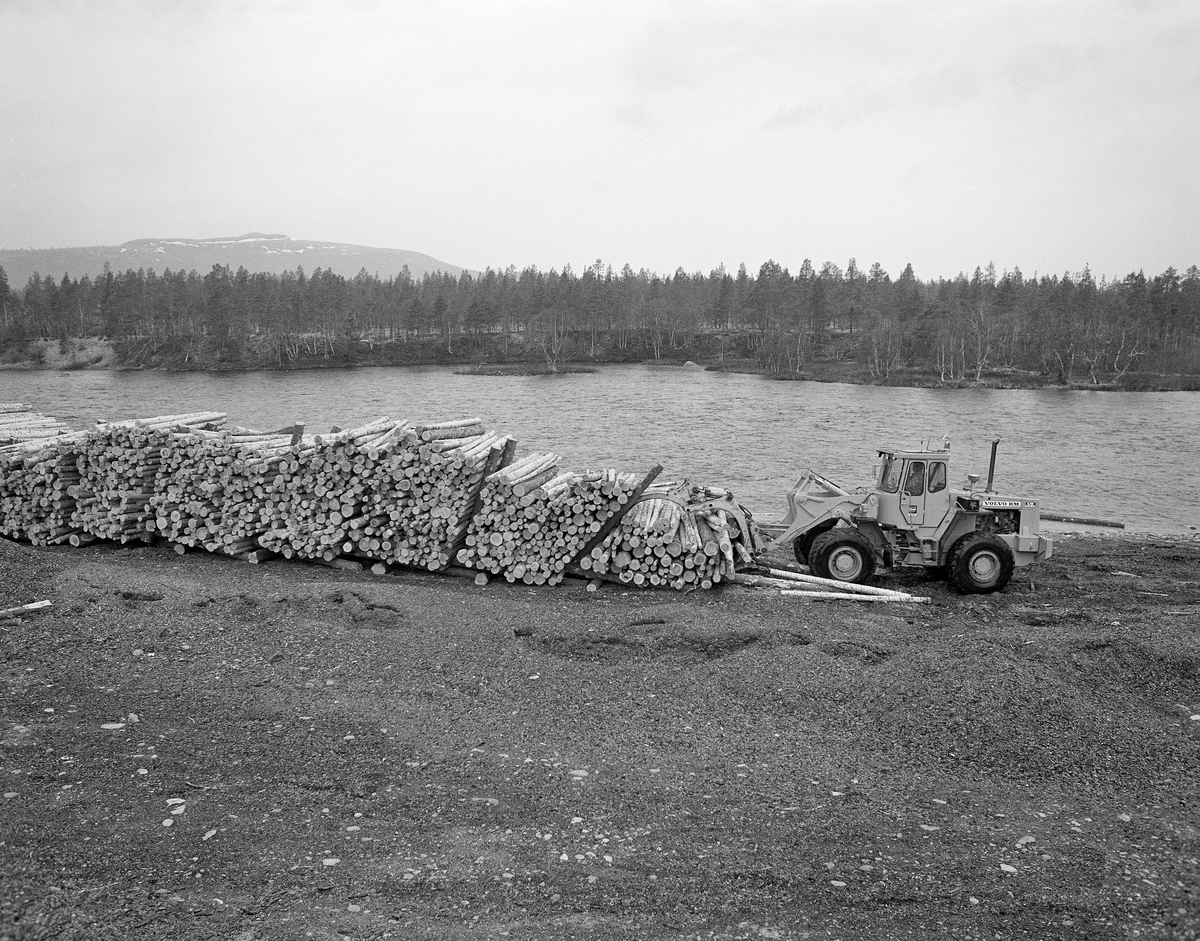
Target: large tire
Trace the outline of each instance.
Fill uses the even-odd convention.
[[[821,534],[814,540],[808,555],[811,572],[817,576],[850,583],[864,584],[875,572],[874,551],[869,541],[854,528],[837,528]]]
[[[1015,562],[1013,554],[1007,544],[994,535],[976,532],[966,535],[957,541],[948,554],[946,568],[948,581],[962,594],[983,594],[1001,590],[1008,584],[1013,573]]]
[[[808,565],[812,546],[815,541],[820,535],[833,529],[836,525],[836,521],[823,524],[812,530],[807,531],[796,538],[793,543],[793,549],[796,560],[800,565]]]

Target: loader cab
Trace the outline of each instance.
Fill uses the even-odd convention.
[[[877,487],[879,494],[879,523],[903,529],[914,530],[939,525],[949,510],[948,469],[949,451],[918,452],[878,451],[880,460]]]

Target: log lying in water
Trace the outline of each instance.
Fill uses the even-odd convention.
[[[1124,529],[1126,524],[1124,522],[1102,519],[1051,513],[1043,511],[1040,515],[1041,520],[1054,521],[1103,527]]]

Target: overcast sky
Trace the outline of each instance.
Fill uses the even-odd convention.
[[[894,276],[910,261],[920,278],[950,276],[993,261],[999,269],[1121,275],[1200,263],[1200,2],[1046,2],[694,2],[290,2],[0,0],[0,248],[112,244],[143,237],[219,237],[255,231],[420,251],[465,267],[583,267],[597,260],[667,273],[776,260],[796,271],[803,259],[882,264]]]

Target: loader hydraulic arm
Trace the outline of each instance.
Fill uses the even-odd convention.
[[[878,501],[873,492],[863,489],[851,492],[825,477],[810,470],[803,475],[788,493],[788,511],[781,523],[766,532],[769,539],[764,546],[764,552],[792,542],[797,538],[815,529],[831,528],[839,519],[868,519],[876,517]]]

